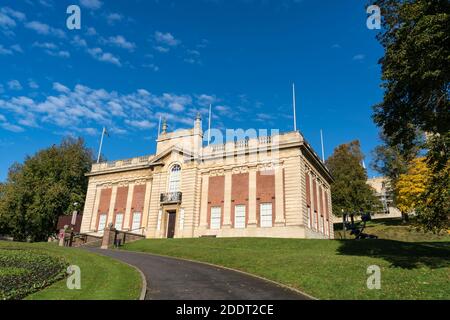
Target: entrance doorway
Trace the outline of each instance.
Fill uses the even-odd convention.
[[[176,212],[168,212],[168,221],[167,234],[167,238],[174,238],[175,233],[176,219]]]

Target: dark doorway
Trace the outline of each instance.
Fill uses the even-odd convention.
[[[168,212],[168,223],[167,234],[167,238],[174,238],[176,222],[176,213],[174,212]]]

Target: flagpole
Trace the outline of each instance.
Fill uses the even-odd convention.
[[[293,108],[294,124],[294,131],[297,131],[296,114],[296,102],[295,87],[295,83],[292,84],[293,96]]]
[[[212,104],[210,104],[209,111],[208,127],[208,147],[210,143],[211,131],[210,133],[211,127],[211,116]]]
[[[97,161],[98,164],[100,161],[100,159],[102,147],[104,136],[106,130],[104,126],[103,128],[101,138],[98,154]]]
[[[322,128],[320,131],[321,141],[322,157],[322,161],[325,162],[324,153],[324,148],[323,135]]]

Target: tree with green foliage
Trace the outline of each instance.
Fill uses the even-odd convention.
[[[359,215],[363,212],[376,212],[381,208],[381,204],[376,196],[374,191],[367,183],[367,175],[366,171],[361,164],[364,158],[360,148],[360,144],[358,140],[338,146],[327,160],[326,165],[335,179],[331,186],[333,210],[333,215],[340,216],[344,213]]]
[[[13,236],[15,240],[22,241],[28,240],[35,241],[44,241],[51,235],[55,233],[58,216],[64,214],[69,214],[75,209],[74,204],[78,203],[78,209],[83,208],[88,181],[85,175],[90,169],[93,159],[92,151],[87,149],[82,139],[67,138],[58,146],[54,145],[51,147],[37,152],[34,156],[26,158],[23,164],[15,163],[10,167],[7,180],[0,193],[0,226],[3,226],[3,231]]]
[[[407,154],[403,154],[396,145],[391,145],[389,138],[381,134],[382,145],[376,147],[374,151],[372,152],[373,158],[371,166],[375,170],[387,178],[386,193],[388,198],[391,202],[391,206],[397,207],[398,191],[397,182],[401,175],[406,174],[408,170],[408,165],[419,155],[420,149],[419,147],[412,148]],[[402,217],[405,223],[408,219],[408,212],[402,212]],[[417,145],[421,145],[418,142]]]
[[[430,183],[426,194],[433,197],[434,201],[425,201],[432,205],[415,210],[419,217],[426,212],[427,222],[422,224],[426,230],[435,230],[446,225],[447,207],[432,203],[448,203],[448,191],[444,189],[449,183],[450,177],[445,169],[449,159],[448,148],[450,133],[450,103],[449,99],[450,57],[450,2],[446,0],[379,0],[374,3],[381,7],[383,29],[377,38],[385,49],[384,57],[380,60],[384,93],[383,101],[374,107],[374,122],[382,128],[382,132],[389,140],[389,146],[397,149],[402,156],[408,155],[418,146],[417,141],[426,135],[427,141],[424,147],[427,154],[427,162],[432,171],[434,183]]]

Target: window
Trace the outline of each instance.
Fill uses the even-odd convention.
[[[123,221],[124,215],[121,213],[117,213],[115,217],[115,229],[120,230],[121,230],[123,225]]]
[[[221,207],[212,207],[211,210],[211,217],[210,228],[213,229],[220,229],[221,223]]]
[[[237,205],[235,206],[235,210],[234,227],[237,228],[245,228],[246,224],[246,206],[244,205]]]
[[[131,231],[138,231],[141,226],[141,213],[139,212],[135,212],[133,213],[132,222],[132,226]]]
[[[272,203],[264,203],[260,204],[260,226],[263,227],[272,227]]]
[[[176,164],[171,168],[170,172],[169,185],[168,192],[179,192],[180,190],[181,166],[177,164]]]
[[[106,214],[101,214],[99,217],[98,227],[98,231],[103,232],[106,226],[106,222],[107,216]]]

